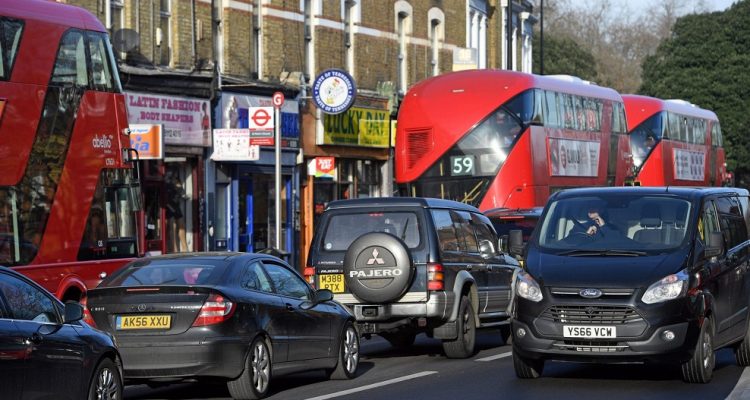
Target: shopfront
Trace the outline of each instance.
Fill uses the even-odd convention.
[[[201,251],[205,249],[202,238],[203,232],[203,215],[204,181],[203,177],[204,149],[211,145],[211,131],[210,102],[206,99],[130,91],[125,93],[128,109],[128,119],[131,126],[131,146],[138,150],[141,160],[139,164],[143,197],[143,212],[139,223],[141,248],[148,254],[159,254]]]
[[[281,236],[281,243],[276,245],[275,180],[275,150],[273,144],[274,139],[255,127],[266,122],[262,117],[273,112],[271,95],[267,96],[225,91],[221,96],[216,110],[217,122],[211,155],[206,163],[208,192],[207,196],[209,237],[208,242],[210,249],[250,252],[277,249],[294,265],[296,261],[296,246],[298,233],[299,187],[299,169],[297,165],[300,152],[299,143],[300,131],[299,106],[297,101],[289,99],[289,93],[280,111],[281,137]]]
[[[300,253],[306,255],[317,220],[330,201],[342,199],[391,196],[392,187],[392,168],[390,155],[391,131],[391,114],[389,110],[387,98],[363,96],[360,92],[356,103],[346,111],[338,114],[311,113],[306,116],[303,144],[307,176],[303,184],[302,197],[302,224]]]

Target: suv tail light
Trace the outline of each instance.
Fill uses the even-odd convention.
[[[93,328],[97,328],[97,326],[90,311],[87,306],[87,298],[84,294],[80,301],[80,304],[83,308],[83,320]]]
[[[199,313],[192,325],[193,327],[197,327],[217,324],[226,321],[232,316],[235,309],[234,304],[223,296],[213,292],[205,301],[201,308]]]
[[[443,266],[440,264],[427,264],[427,277],[428,281],[427,288],[431,291],[444,290],[444,281]]]
[[[309,265],[304,268],[303,273],[304,279],[314,288],[316,288],[314,277],[315,273],[315,268],[310,265]]]

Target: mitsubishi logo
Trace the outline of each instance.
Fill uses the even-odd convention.
[[[381,265],[385,264],[383,259],[378,257],[379,253],[377,249],[373,249],[372,255],[373,257],[367,261],[367,265],[371,265],[376,264]]]

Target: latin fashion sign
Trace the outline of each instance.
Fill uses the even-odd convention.
[[[128,114],[128,123],[134,124],[163,125],[163,138],[164,144],[173,145],[207,147],[211,145],[211,128],[210,105],[208,100],[193,98],[160,95],[147,93],[125,92]]]

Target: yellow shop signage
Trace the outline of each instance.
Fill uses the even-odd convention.
[[[380,110],[352,107],[346,112],[340,114],[330,115],[328,114],[324,115],[324,129],[323,142],[317,144],[334,145],[359,146],[385,148],[389,147],[390,129],[390,112],[385,110]]]

